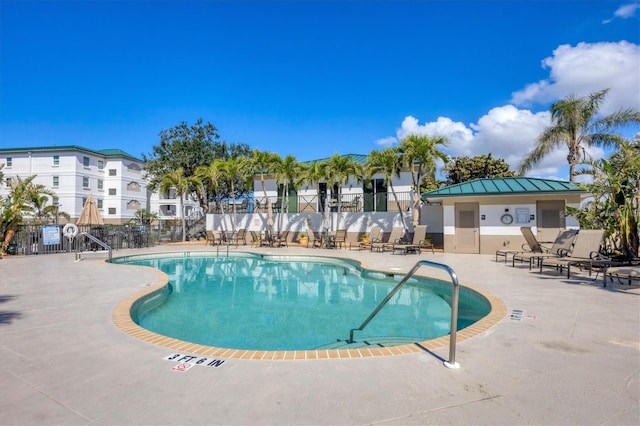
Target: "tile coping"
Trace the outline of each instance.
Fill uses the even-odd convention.
[[[121,331],[137,339],[178,351],[187,352],[202,356],[249,360],[309,360],[332,359],[358,359],[362,358],[404,355],[432,350],[448,346],[450,342],[448,335],[433,339],[416,343],[385,347],[345,349],[280,351],[268,351],[222,348],[192,343],[161,335],[142,328],[134,322],[131,316],[131,309],[135,302],[167,285],[169,277],[164,273],[152,267],[157,276],[156,282],[143,290],[135,293],[118,303],[113,312],[113,322]],[[500,299],[487,291],[470,285],[460,284],[484,296],[490,304],[491,308],[489,314],[470,326],[457,332],[455,341],[459,342],[481,334],[500,322],[507,314],[506,304]],[[362,268],[380,272],[397,273],[397,271],[387,271],[368,267],[365,262],[359,261]]]

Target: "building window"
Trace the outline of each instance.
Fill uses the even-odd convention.
[[[90,161],[89,157],[85,157],[87,156],[83,157],[83,165],[85,168],[89,168],[90,162]]]
[[[59,176],[55,176],[51,177],[53,178],[52,186],[55,187],[59,187]]]
[[[127,209],[132,210],[136,210],[140,209],[141,205],[137,200],[132,200],[127,203]]]
[[[141,186],[139,183],[135,182],[131,182],[127,184],[127,190],[129,191],[136,192],[140,192],[141,190]]]
[[[117,176],[117,170],[115,169],[109,169],[109,176]]]
[[[56,206],[59,205],[59,198],[57,197],[52,197],[52,205]]]
[[[115,196],[116,194],[116,188],[109,188],[108,193],[110,195],[111,195]]]
[[[89,187],[89,177],[83,177],[83,187],[84,189],[88,189]]]
[[[54,155],[53,158],[53,166],[59,166],[59,159],[60,161],[59,155]]]
[[[104,168],[104,160],[98,160],[98,168],[99,170],[103,170]]]
[[[12,167],[12,157],[7,157],[6,162],[6,166],[8,167]]]
[[[103,207],[103,200],[101,199],[97,199],[97,205],[98,209],[102,209]]]
[[[97,186],[98,190],[103,190],[103,186],[104,184],[102,179],[98,179],[97,182]]]
[[[139,172],[143,169],[136,163],[129,163],[127,166],[127,170],[133,172]]]
[[[115,215],[116,213],[116,208],[108,208],[108,214],[111,215]]]
[[[83,197],[82,200],[82,206],[84,206],[86,204],[87,198],[88,197]]]

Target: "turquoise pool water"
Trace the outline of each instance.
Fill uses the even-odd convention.
[[[362,269],[352,263],[337,259],[282,256],[265,256],[245,254],[216,258],[209,254],[188,253],[173,256],[159,255],[138,256],[114,259],[114,263],[123,263],[150,266],[169,274],[170,283],[162,292],[137,302],[132,309],[132,318],[140,326],[154,332],[186,341],[211,346],[253,350],[309,350],[323,348],[359,347],[368,345],[387,346],[422,341],[446,335],[450,332],[451,307],[448,302],[451,296],[451,284],[433,279],[419,278],[410,280],[389,302],[363,331],[355,332],[355,343],[347,344],[350,329],[358,327],[402,277],[395,277]],[[460,294],[458,330],[466,327],[489,313],[490,305],[484,297],[462,286]]]

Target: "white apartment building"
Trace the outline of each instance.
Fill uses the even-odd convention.
[[[68,213],[73,223],[79,217],[84,204],[89,194],[93,195],[97,202],[98,207],[106,224],[120,224],[135,218],[135,212],[142,208],[146,209],[148,205],[147,186],[143,176],[143,161],[119,149],[93,150],[79,146],[47,146],[49,147],[0,148],[0,164],[5,164],[3,171],[6,180],[16,177],[25,178],[35,175],[34,183],[43,185],[57,195],[51,200],[51,204],[59,206],[59,211]],[[3,182],[0,186],[0,195],[6,196],[9,190]]]

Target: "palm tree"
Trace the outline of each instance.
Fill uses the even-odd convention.
[[[161,177],[159,187],[161,191],[166,192],[174,188],[179,199],[179,207],[181,212],[182,222],[182,241],[186,241],[186,220],[184,208],[184,198],[185,194],[189,193],[192,185],[200,184],[195,177],[185,176],[183,168],[178,168],[177,170],[166,173]]]
[[[249,160],[252,168],[254,169],[255,173],[259,174],[264,199],[266,203],[268,217],[267,222],[269,228],[272,227],[268,224],[273,222],[272,216],[273,212],[271,201],[267,194],[265,186],[265,176],[273,171],[274,166],[280,159],[280,155],[265,151],[256,150],[252,150],[252,156]]]
[[[446,136],[437,136],[417,135],[413,134],[408,136],[401,141],[400,148],[403,165],[411,171],[413,194],[413,200],[412,215],[413,225],[416,226],[420,223],[420,190],[423,179],[428,178],[435,181],[436,163],[437,159],[441,160],[446,164],[449,160],[449,156],[438,148],[442,147],[446,147],[448,143]]]
[[[32,194],[33,198],[34,197],[31,201],[33,208],[32,212],[35,219],[39,222],[47,223],[50,219],[54,219],[58,213],[58,206],[53,204],[48,204],[49,200],[53,199],[49,195],[39,194]]]
[[[277,186],[282,185],[282,190],[281,197],[283,210],[288,212],[288,197],[287,197],[290,187],[298,189],[302,181],[301,178],[303,167],[293,155],[288,155],[283,159],[279,159],[279,161],[274,161],[272,169],[275,175]],[[279,229],[282,225],[282,215],[279,216]]]
[[[552,124],[538,137],[535,149],[527,155],[517,171],[521,175],[529,170],[553,150],[564,145],[568,148],[569,180],[574,183],[576,176],[576,165],[586,159],[586,148],[591,146],[612,147],[618,147],[624,140],[620,135],[613,132],[615,128],[633,123],[640,123],[640,112],[629,109],[622,109],[609,115],[597,118],[600,105],[610,89],[605,89],[581,98],[572,95],[553,104],[550,111]]]
[[[325,175],[329,183],[337,183],[338,193],[336,198],[338,203],[338,212],[342,211],[341,210],[342,186],[347,183],[350,177],[354,177],[359,181],[361,181],[364,174],[364,167],[349,156],[342,156],[335,154],[324,162],[325,171]]]
[[[195,177],[201,184],[200,190],[204,192],[200,197],[202,199],[206,199],[208,204],[211,195],[214,199],[218,206],[221,206],[221,196],[223,184],[225,178],[224,165],[224,160],[219,159],[215,159],[208,165],[202,165],[195,169]],[[207,212],[209,210],[207,204]]]
[[[399,200],[393,185],[393,176],[400,177],[400,173],[402,168],[402,159],[399,147],[392,147],[388,148],[384,148],[378,151],[371,151],[367,159],[367,163],[366,168],[370,176],[378,173],[383,175],[385,185],[389,187],[396,203],[405,232],[408,232],[408,230]]]
[[[6,181],[9,192],[8,196],[0,202],[0,233],[3,237],[2,246],[0,251],[4,253],[11,242],[18,226],[23,222],[24,216],[32,212],[34,207],[33,200],[38,199],[43,195],[52,197],[56,195],[43,185],[32,183],[36,176],[36,174],[23,179],[18,176]]]
[[[304,166],[301,171],[301,178],[303,182],[306,182],[314,187],[316,191],[316,194],[320,194],[319,185],[320,182],[326,179],[324,165],[321,161],[313,160]],[[324,207],[320,205],[320,200],[318,200],[318,211]]]

